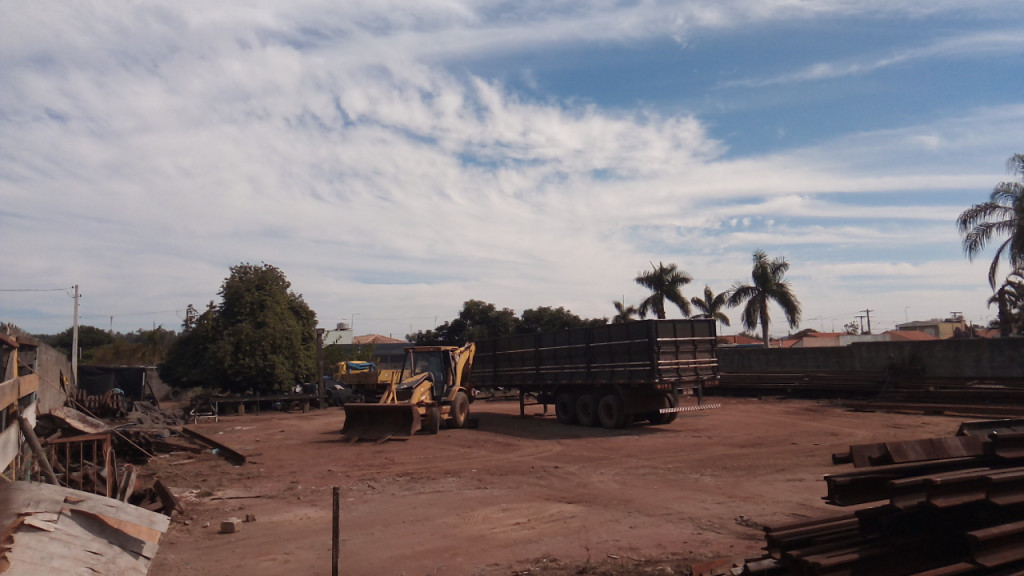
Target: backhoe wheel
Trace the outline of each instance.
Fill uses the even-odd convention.
[[[458,429],[466,427],[469,417],[470,410],[468,397],[464,391],[459,391],[456,394],[452,403],[450,413],[449,427]]]
[[[427,409],[423,425],[425,432],[429,434],[438,434],[440,429],[441,419],[441,413],[440,408],[435,406]]]
[[[627,419],[622,400],[617,394],[607,394],[600,399],[597,408],[597,415],[601,425],[606,428],[610,429],[621,428],[625,426]],[[633,419],[630,414],[629,420]]]
[[[558,395],[555,401],[555,407],[556,417],[559,422],[563,424],[573,424],[577,422],[575,405],[576,403],[572,395],[567,393],[563,393]]]
[[[587,426],[593,426],[597,424],[596,404],[597,404],[595,396],[591,394],[583,394],[577,399],[575,407],[576,417],[580,425]]]

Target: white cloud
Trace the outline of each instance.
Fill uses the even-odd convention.
[[[264,261],[280,267],[328,325],[357,313],[356,326],[399,336],[453,316],[466,298],[479,298],[516,309],[562,304],[585,316],[609,315],[613,299],[638,300],[642,291],[631,280],[650,261],[678,261],[698,279],[724,287],[747,272],[750,251],[755,247],[866,245],[930,242],[953,208],[896,206],[884,210],[821,195],[986,188],[992,174],[945,162],[946,156],[996,148],[986,127],[1021,125],[1020,109],[988,110],[924,126],[851,136],[811,149],[727,161],[697,116],[608,109],[566,101],[529,99],[493,79],[454,73],[441,66],[444,57],[498,53],[567,43],[617,41],[677,35],[682,43],[689,29],[736,26],[744,21],[854,10],[850,3],[685,3],[667,8],[659,2],[525,5],[507,15],[469,4],[441,1],[430,3],[295,3],[264,7],[204,3],[124,6],[49,3],[16,8],[0,29],[0,112],[0,226],[15,249],[0,255],[0,267],[18,271],[19,286],[84,286],[83,314],[101,320],[114,314],[121,330],[149,324],[129,313],[169,309],[155,320],[176,328],[185,304],[206,305],[233,264]],[[21,300],[6,293],[0,299],[0,318],[18,322],[28,308],[53,317],[32,330],[53,331],[66,327],[67,298]],[[793,222],[795,218],[844,220],[834,226]],[[879,228],[873,220],[901,220],[907,229]],[[921,158],[922,149],[932,155],[921,167],[894,157]]]

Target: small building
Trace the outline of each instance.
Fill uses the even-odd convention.
[[[940,320],[934,319],[923,321],[915,321],[897,325],[896,331],[919,331],[930,335],[940,339],[947,339],[952,338],[958,333],[966,333],[968,330],[968,325],[961,316]]]

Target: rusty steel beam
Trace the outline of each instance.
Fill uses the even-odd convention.
[[[219,450],[221,455],[231,462],[236,465],[241,465],[247,463],[247,457],[243,454],[228,446],[202,433],[183,425],[181,432],[211,446]]]

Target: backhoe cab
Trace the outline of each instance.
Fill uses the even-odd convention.
[[[437,433],[443,423],[450,428],[462,428],[468,426],[472,388],[470,376],[475,347],[472,342],[461,347],[441,346],[419,346],[407,348],[404,365],[399,379],[388,387],[377,404],[345,404],[346,416],[342,434],[352,439],[380,439],[395,436],[409,436],[421,430],[430,433]]]

